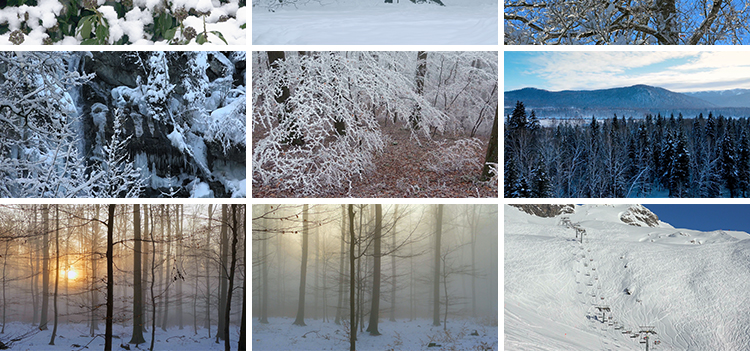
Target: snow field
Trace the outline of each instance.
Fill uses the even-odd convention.
[[[657,334],[650,339],[660,341],[653,350],[748,350],[750,334],[750,305],[740,301],[750,297],[750,236],[741,232],[702,232],[674,228],[663,222],[656,228],[629,226],[620,221],[619,217],[628,206],[576,206],[576,214],[568,215],[572,224],[578,224],[587,231],[583,245],[574,240],[575,232],[560,223],[560,217],[542,218],[526,214],[513,207],[505,206],[505,350],[643,350],[644,346],[624,331],[638,332],[642,326],[653,325]],[[597,306],[607,305],[611,309],[603,323]],[[609,314],[614,325],[609,325]]]
[[[443,331],[443,326],[432,326],[432,321],[427,319],[418,319],[414,321],[400,320],[393,322],[382,320],[379,327],[380,336],[372,336],[366,332],[358,334],[356,349],[366,351],[378,351],[395,350],[399,351],[440,350],[498,350],[498,328],[486,321],[465,319],[452,319],[448,318],[447,331]],[[269,324],[260,324],[257,318],[253,318],[252,327],[252,351],[263,351],[272,350],[295,351],[311,350],[320,351],[338,350],[343,351],[349,350],[348,328],[344,325],[338,326],[332,322],[324,322],[306,319],[307,326],[293,325],[294,319],[283,317],[269,317]],[[438,343],[440,347],[427,348],[430,342]],[[478,336],[470,335],[477,330]]]
[[[313,44],[384,45],[498,45],[498,2],[494,0],[445,0],[446,7],[429,4],[414,4],[407,0],[387,5],[381,0],[332,1],[328,0],[304,5],[282,7],[273,12],[268,11],[265,7],[257,6],[253,8],[253,45]]]
[[[28,338],[11,344],[9,351],[75,351],[79,350],[92,351],[102,351],[104,347],[104,323],[99,323],[100,329],[95,333],[103,335],[91,339],[88,324],[62,323],[58,325],[57,334],[54,345],[49,345],[53,325],[50,321],[47,331],[40,331]],[[216,327],[211,328],[211,335],[209,339],[207,329],[200,327],[197,335],[190,326],[180,330],[177,326],[168,328],[166,332],[157,327],[154,351],[224,351],[224,342],[215,343]],[[127,350],[119,345],[129,346],[131,350],[146,350],[150,347],[151,335],[150,329],[143,334],[146,342],[137,346],[128,343],[132,334],[132,326],[125,326],[118,324],[113,324],[113,351],[120,351]],[[27,323],[15,322],[8,322],[4,334],[0,334],[0,340],[5,342],[37,328]],[[230,348],[236,352],[239,333],[239,327],[230,324]]]

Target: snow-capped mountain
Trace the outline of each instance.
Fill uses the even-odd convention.
[[[685,94],[711,103],[719,107],[750,107],[750,89],[732,89],[730,90],[711,91],[691,92],[684,93]]]
[[[677,228],[659,219],[654,213],[641,205],[592,205],[574,206],[571,213],[560,213],[551,217],[542,217],[526,212],[507,204],[504,209],[504,346],[505,350],[644,350],[643,336],[649,334],[649,350],[750,350],[750,304],[743,301],[750,298],[750,234],[734,231],[714,231],[706,232]]]
[[[532,88],[528,88],[505,92],[505,106],[513,105],[517,101],[522,101],[527,107],[543,107],[547,106],[593,108],[630,108],[683,109],[709,108],[716,106],[709,102],[694,98],[687,95],[670,91],[662,88],[645,85],[635,85],[635,86],[596,90],[580,90],[550,91]]]
[[[750,114],[750,91],[734,90],[691,93],[678,93],[663,88],[644,85],[633,85],[635,86],[595,90],[578,90],[550,91],[534,88],[527,88],[504,92],[505,115],[511,114],[517,100],[523,102],[528,111],[535,110],[538,117],[572,118],[610,117],[615,113],[620,117],[642,117],[648,114],[677,115],[681,113],[686,117],[693,117],[702,112],[705,116],[710,112],[734,117]]]

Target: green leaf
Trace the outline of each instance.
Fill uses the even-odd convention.
[[[217,31],[209,31],[219,37],[224,43],[228,45],[228,43],[221,32]]]
[[[99,44],[98,40],[95,38],[92,38],[84,40],[81,43],[81,45],[95,45]]]
[[[168,30],[164,33],[164,38],[168,40],[172,40],[173,39],[178,28],[176,27],[175,27]]]
[[[88,16],[81,19],[81,22],[79,22],[79,32],[83,39],[89,39],[91,35],[92,29],[92,24],[93,20],[92,16]]]
[[[199,44],[203,44],[207,42],[207,39],[205,33],[201,33],[197,35],[196,42]]]
[[[239,27],[242,29],[246,29],[246,23],[242,25]]]
[[[106,43],[107,38],[108,40],[109,31],[108,26],[99,24],[96,29],[96,37],[101,41]]]

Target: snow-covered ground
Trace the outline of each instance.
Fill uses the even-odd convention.
[[[644,350],[645,344],[639,342],[643,337],[635,334],[649,326],[654,326],[649,343],[650,350],[750,350],[750,256],[750,235],[744,232],[728,231],[703,232],[676,228],[664,222],[655,227],[627,225],[619,218],[630,206],[585,205],[575,207],[575,213],[549,218],[542,218],[528,214],[506,204],[504,213],[504,350]],[[586,231],[583,245],[576,241],[575,224]],[[606,318],[594,306],[609,306]]]
[[[0,334],[0,342],[10,343],[8,351],[75,351],[79,350],[94,351],[102,351],[104,347],[104,324],[100,323],[97,333],[102,335],[94,338],[90,337],[88,324],[62,323],[58,325],[57,334],[54,345],[49,345],[53,327],[52,323],[48,323],[48,330],[39,331],[28,323],[11,322],[6,325],[4,334]],[[181,330],[176,327],[170,327],[166,332],[157,327],[154,351],[224,351],[224,342],[215,343],[216,327],[212,328],[211,337],[209,339],[207,329],[199,327],[197,336],[192,327],[185,327]],[[133,344],[128,344],[132,335],[132,326],[127,327],[117,324],[113,324],[113,336],[112,349],[116,351],[124,351],[126,346],[133,350],[148,350],[151,339],[151,331],[144,332],[145,343],[137,347]],[[230,329],[230,344],[232,350],[236,351],[239,332],[239,328],[232,325]],[[9,342],[13,339],[21,337],[30,332],[34,334],[14,342]]]
[[[382,335],[372,336],[367,332],[358,334],[356,350],[373,351],[406,350],[498,350],[498,326],[488,321],[448,318],[447,331],[443,331],[443,326],[432,326],[432,320],[420,319],[414,321],[400,320],[393,322],[382,320],[379,324],[379,330]],[[332,322],[324,323],[322,321],[306,320],[307,326],[293,326],[294,319],[279,317],[269,318],[269,324],[260,324],[257,318],[253,318],[252,329],[252,351],[275,350],[295,351],[306,350],[322,351],[327,350],[349,350],[348,334],[343,325],[339,326]],[[428,343],[437,343],[439,347],[428,347]],[[477,335],[471,335],[475,330]]]
[[[316,44],[365,45],[498,45],[498,0],[443,0],[444,7],[433,4],[414,4],[407,0],[401,0],[400,3],[385,4],[383,0],[323,0],[311,2],[305,5],[283,7],[272,12],[261,6],[254,7],[252,18],[252,45]]]

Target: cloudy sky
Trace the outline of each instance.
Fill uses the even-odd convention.
[[[722,51],[710,52],[700,51],[563,51],[505,51],[504,56],[504,90],[508,91],[528,87],[532,87],[554,91],[565,90],[588,90],[644,84],[661,87],[678,92],[721,90],[739,88],[750,89],[750,51]]]

